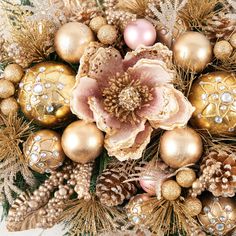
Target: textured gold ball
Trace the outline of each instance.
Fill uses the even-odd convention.
[[[236,33],[235,33],[231,36],[230,40],[230,44],[231,44],[233,48],[236,48]]]
[[[26,160],[31,169],[39,173],[50,173],[51,170],[55,170],[60,166],[62,165],[65,157],[61,144],[61,139],[60,135],[55,132],[51,130],[41,130],[37,132],[29,136],[29,137],[24,144],[24,145],[23,149]]]
[[[168,165],[173,168],[177,169],[186,165],[196,163],[200,158],[202,154],[203,150],[203,146],[202,141],[200,136],[197,132],[190,128],[186,127],[187,128],[178,128],[173,130],[167,131],[163,134],[160,140],[160,155],[163,161]]]
[[[92,31],[89,27],[84,24],[77,22],[69,22],[61,27],[56,34],[55,39],[55,49],[58,55],[64,60],[70,63],[78,63],[84,52],[84,51],[89,44],[90,42],[94,41],[94,36]]]
[[[27,117],[40,125],[47,127],[57,126],[60,125],[71,117],[72,114],[70,110],[70,99],[71,91],[75,83],[75,74],[73,70],[69,67],[65,65],[60,63],[48,62],[44,62],[36,65],[28,69],[25,75],[20,84],[19,95],[19,103],[23,112]]]
[[[16,83],[20,82],[20,81],[22,78],[24,74],[24,70],[23,69],[20,65],[16,64],[10,64],[5,68],[4,73],[4,75],[5,79],[11,81],[12,83]]]
[[[206,130],[212,134],[227,135],[232,135],[236,134],[235,126],[236,116],[235,104],[236,98],[236,76],[230,73],[221,71],[223,72],[213,72],[202,76],[195,81],[191,89],[189,99],[192,105],[196,108],[194,112],[192,117],[191,122],[194,127]]]
[[[213,235],[227,235],[234,227],[235,229],[236,219],[236,200],[233,198],[215,197],[211,194],[209,193],[205,193],[207,194],[202,195],[201,199],[202,205],[202,211],[198,216],[199,221],[205,230]]]
[[[199,215],[201,213],[202,209],[202,204],[200,200],[197,198],[189,197],[185,199],[184,204],[184,205],[188,211],[190,215],[191,216],[193,217]]]
[[[0,109],[2,113],[3,114],[7,116],[11,114],[17,113],[19,109],[19,106],[15,98],[11,97],[10,98],[4,99],[0,104]]]
[[[115,43],[115,42],[117,38],[117,31],[115,27],[111,25],[105,25],[101,27],[98,32],[97,36],[100,42],[104,44],[110,45],[114,43]]]
[[[228,59],[231,55],[233,51],[233,48],[229,42],[225,40],[223,40],[218,42],[217,42],[214,47],[214,54],[216,58],[220,60],[224,60]]]
[[[173,45],[173,52],[175,63],[183,69],[188,71],[188,70],[192,72],[200,72],[211,62],[212,58],[212,47],[210,42],[203,34],[196,32],[192,32],[190,31],[183,34],[177,39]]]
[[[173,201],[180,197],[181,193],[181,188],[176,181],[172,180],[169,180],[165,181],[162,185],[161,190],[163,198],[167,199],[165,200]]]
[[[62,134],[62,146],[65,153],[69,158],[75,162],[81,163],[84,164],[89,162],[93,160],[99,156],[103,148],[104,140],[104,136],[103,134],[97,127],[94,123],[87,123],[84,121],[76,121],[72,123],[64,130],[63,136]]]
[[[14,95],[15,91],[15,88],[12,82],[9,81],[4,79],[0,79],[0,98],[4,99],[7,98],[12,97],[10,96]]]
[[[188,168],[183,170],[182,170],[177,173],[176,178],[177,183],[182,187],[187,188],[191,187],[193,183],[196,179],[196,174],[193,169]]]
[[[105,18],[101,16],[96,16],[98,17],[95,17],[91,20],[89,25],[92,30],[97,33],[101,27],[107,24],[107,22]]]

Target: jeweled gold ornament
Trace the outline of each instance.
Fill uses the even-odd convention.
[[[19,106],[15,98],[11,97],[10,98],[4,99],[0,104],[0,109],[2,113],[3,114],[7,116],[11,114],[17,113],[19,109]]]
[[[61,27],[56,34],[55,39],[55,49],[58,55],[64,60],[70,63],[78,63],[84,52],[84,51],[89,44],[90,42],[94,41],[94,36],[92,30],[86,25],[82,23],[76,22],[69,22]]]
[[[211,62],[212,58],[212,47],[210,42],[203,34],[196,32],[195,32],[190,31],[183,34],[177,39],[173,45],[173,52],[175,63],[183,69],[185,70],[189,70],[192,72],[200,72]]]
[[[163,161],[168,165],[173,168],[177,169],[186,165],[196,163],[200,158],[202,154],[203,150],[203,146],[202,141],[200,136],[197,132],[192,129],[188,127],[184,127],[186,128],[178,128],[173,130],[167,131],[163,134],[160,140],[160,155]]]
[[[196,179],[196,173],[194,172],[195,171],[189,168],[187,168],[182,170],[181,170],[177,173],[176,178],[177,183],[182,187],[187,188],[191,187],[193,183]]]
[[[228,59],[231,55],[233,51],[233,48],[229,42],[225,40],[223,40],[218,42],[217,42],[214,47],[214,54],[216,58],[220,60],[224,60]]]
[[[236,132],[236,78],[235,74],[230,73],[226,72],[219,72],[219,71],[203,75],[195,81],[191,89],[189,99],[191,103],[196,109],[192,116],[191,123],[197,128],[204,129],[212,134],[227,135],[234,135]]]
[[[100,155],[101,152],[103,147],[104,141],[104,136],[102,132],[98,129],[94,123],[87,123],[84,121],[76,121],[72,123],[64,130],[62,137],[62,146],[65,153],[69,158],[75,162],[82,163],[82,164],[87,163],[93,160]]]
[[[197,198],[189,197],[185,199],[184,204],[184,205],[187,209],[189,213],[192,217],[196,216],[200,214],[202,210],[202,204],[200,200]]]
[[[180,197],[181,193],[181,188],[176,181],[172,180],[169,180],[165,181],[162,185],[161,189],[162,195],[166,200],[173,201]]]
[[[37,172],[42,173],[47,172],[45,173],[50,173],[51,170],[55,170],[56,169],[63,164],[63,162],[65,157],[61,144],[61,139],[60,135],[55,132],[51,130],[41,130],[37,132],[30,135],[26,142],[24,144],[24,154],[27,162],[30,167]]]
[[[7,80],[13,82],[11,83],[16,83],[20,82],[20,81],[22,78],[24,74],[24,70],[23,69],[20,65],[16,64],[10,64],[5,68],[4,73],[4,78]]]
[[[36,65],[28,69],[25,75],[20,84],[19,95],[19,103],[23,112],[27,117],[40,125],[47,127],[57,126],[69,119],[71,115],[70,106],[70,97],[71,91],[75,83],[75,74],[73,70],[69,67],[65,65],[60,63],[48,62],[44,62]]]
[[[236,222],[236,201],[234,198],[214,197],[213,195],[208,193],[209,194],[204,194],[201,199],[202,204],[203,208],[202,212],[198,216],[198,218],[201,224],[204,228],[204,229],[213,235],[225,235],[229,232],[234,228],[235,228]]]
[[[0,98],[4,99],[7,98],[12,97],[10,96],[14,95],[15,91],[15,87],[14,87],[13,83],[5,79],[0,79]]]

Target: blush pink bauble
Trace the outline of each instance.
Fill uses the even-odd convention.
[[[148,20],[144,19],[138,19],[134,21],[129,23],[126,27],[124,33],[124,40],[128,47],[134,50],[139,46],[142,45],[147,46],[151,46],[155,43],[156,39],[156,31],[154,27]]]

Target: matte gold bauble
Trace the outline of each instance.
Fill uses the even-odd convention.
[[[4,73],[4,78],[7,80],[11,81],[12,83],[16,83],[20,82],[20,81],[22,78],[24,74],[24,70],[23,69],[20,65],[16,64],[10,64],[5,68]]]
[[[173,45],[173,52],[175,63],[183,69],[188,71],[188,70],[192,72],[200,72],[211,62],[212,58],[212,47],[210,42],[203,34],[196,32],[192,32],[190,31],[183,34],[177,39]]]
[[[203,150],[203,146],[202,141],[200,136],[197,132],[190,128],[186,127],[187,128],[177,128],[173,130],[167,131],[163,134],[160,140],[160,154],[163,161],[168,165],[173,168],[177,169],[181,167],[185,166],[189,164],[193,164],[197,162],[200,158],[202,154]]]
[[[30,167],[35,171],[41,173],[50,173],[51,170],[55,170],[56,169],[63,164],[63,162],[65,157],[61,144],[61,139],[60,135],[55,132],[51,130],[41,130],[37,132],[32,134],[27,140],[24,144],[24,154],[27,162]]]
[[[82,23],[76,22],[69,22],[61,27],[56,34],[55,39],[55,49],[58,55],[64,60],[70,63],[78,63],[84,52],[84,51],[89,44],[90,42],[94,41],[94,36],[92,30],[86,25]]]
[[[235,130],[236,122],[236,78],[235,74],[227,73],[229,72],[213,72],[202,76],[195,81],[191,89],[189,99],[192,105],[196,108],[193,114],[191,121],[194,127],[206,130],[212,134],[227,135],[232,135],[236,134],[236,128]]]
[[[212,194],[208,193],[202,196],[201,200],[203,208],[202,212],[198,216],[198,218],[201,224],[207,232],[211,233],[211,235],[225,235],[229,232],[234,228],[235,228],[236,220],[236,201],[234,198],[214,197]]]
[[[218,42],[217,42],[214,47],[214,54],[216,58],[220,60],[224,60],[228,59],[231,55],[233,51],[233,48],[229,42],[225,40],[223,40]]]
[[[0,98],[4,99],[7,98],[8,98],[14,95],[15,91],[15,87],[14,87],[13,83],[5,79],[0,79]]]
[[[98,17],[95,17],[91,20],[89,25],[92,30],[97,33],[102,26],[107,25],[107,22],[105,18],[101,16],[96,16]]]
[[[177,173],[176,178],[177,183],[182,187],[187,188],[191,187],[193,183],[196,179],[196,173],[194,172],[195,171],[189,168],[187,168],[182,170],[181,170]]]
[[[234,33],[230,38],[230,43],[233,48],[236,48],[236,33]]]
[[[11,114],[17,113],[19,109],[19,106],[15,98],[11,97],[10,98],[4,99],[0,104],[0,109],[3,115],[4,114],[5,116],[9,116]]]
[[[102,132],[98,129],[94,123],[87,123],[84,121],[76,121],[72,123],[64,130],[64,132],[62,136],[62,146],[65,153],[69,158],[75,162],[81,163],[84,164],[89,162],[93,160],[100,155],[101,152],[103,147],[104,141],[104,136]]]
[[[69,67],[65,65],[60,63],[48,62],[44,62],[36,65],[27,70],[25,75],[20,84],[19,95],[19,103],[23,112],[27,117],[40,125],[47,127],[57,126],[61,124],[70,118],[71,114],[70,107],[70,99],[71,91],[75,83],[75,74],[73,70]]]
[[[162,185],[161,190],[163,198],[167,199],[165,200],[173,201],[180,197],[181,193],[181,188],[176,181],[172,180],[169,180],[165,181]]]
[[[189,197],[185,199],[184,204],[184,205],[188,211],[188,212],[192,217],[196,216],[200,214],[202,210],[202,204],[200,200],[197,198]]]
[[[117,31],[115,27],[116,26],[109,25],[105,25],[101,27],[98,32],[97,36],[100,42],[104,44],[110,45],[114,43],[117,39]]]

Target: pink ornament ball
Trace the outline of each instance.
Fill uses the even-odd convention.
[[[137,19],[137,20],[130,22],[126,27],[124,33],[124,40],[128,47],[134,50],[139,46],[142,45],[147,46],[151,46],[155,43],[157,34],[155,29],[154,27],[148,20],[144,19]]]

